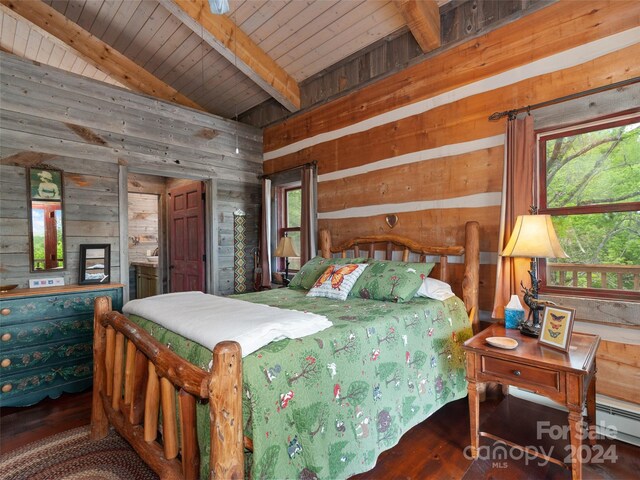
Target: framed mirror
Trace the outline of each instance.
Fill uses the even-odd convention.
[[[63,172],[55,169],[35,167],[27,169],[27,175],[29,198],[30,266],[32,272],[39,272],[53,270],[61,270],[65,268],[66,260],[65,256],[63,210]]]
[[[98,284],[110,282],[110,244],[82,244],[80,247],[80,261],[79,284]]]

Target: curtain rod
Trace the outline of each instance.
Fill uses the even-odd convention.
[[[316,167],[318,162],[315,159],[314,161],[303,164],[298,166],[292,167],[275,172],[268,174],[263,174],[258,176],[259,179],[269,178],[269,177],[294,170],[301,169],[305,167],[310,166]]]
[[[629,79],[621,81],[608,85],[595,88],[581,92],[568,95],[551,100],[511,110],[494,113],[487,118],[491,121],[496,121],[506,116],[513,120],[519,113],[528,112],[532,110],[556,104],[594,94],[609,90],[615,89],[640,82],[640,77],[634,77]]]

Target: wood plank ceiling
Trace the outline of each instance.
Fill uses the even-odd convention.
[[[156,95],[173,101],[182,96],[184,103],[231,119],[273,96],[290,110],[299,109],[299,93],[297,84],[376,41],[409,25],[416,38],[423,33],[429,45],[422,48],[437,48],[439,32],[423,31],[440,27],[427,20],[423,9],[412,8],[413,0],[230,0],[230,11],[222,18],[211,18],[205,0],[46,0],[29,14],[19,0],[0,0],[0,48],[10,53],[105,82],[152,94],[164,89],[175,94]],[[121,71],[129,60],[131,75],[150,73],[154,78],[148,92],[139,88]],[[95,55],[74,44],[73,39],[89,38],[84,31],[89,32],[102,50]],[[109,56],[122,57],[117,68],[99,62]],[[61,23],[57,30],[68,32],[62,35],[55,32],[56,17]],[[436,0],[439,6],[449,0]],[[41,0],[28,0],[31,5]]]

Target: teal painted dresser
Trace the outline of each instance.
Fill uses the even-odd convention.
[[[93,363],[92,356],[94,299],[98,296],[111,296],[114,310],[122,310],[122,284],[99,285],[73,286],[33,289],[21,289],[0,294],[0,407],[31,405],[47,397],[56,398],[64,392],[78,392],[92,386]]]

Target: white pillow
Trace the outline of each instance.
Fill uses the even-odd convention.
[[[312,287],[306,295],[310,297],[324,297],[344,301],[353,287],[356,281],[369,264],[347,264],[345,265],[333,265],[329,266]]]
[[[452,290],[450,285],[442,281],[430,277],[426,277],[417,292],[415,296],[420,297],[426,297],[443,301],[455,295]]]

